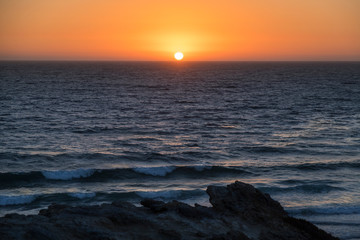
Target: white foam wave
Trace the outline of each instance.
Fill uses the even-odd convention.
[[[17,205],[30,203],[36,199],[37,197],[37,195],[28,195],[8,196],[0,195],[0,206]]]
[[[42,171],[43,176],[48,179],[55,180],[69,180],[77,178],[83,178],[91,176],[95,171],[94,169],[78,169],[74,170],[50,171]]]
[[[80,199],[91,198],[95,197],[96,195],[96,193],[86,193],[76,192],[74,193],[68,193],[69,196]]]
[[[154,176],[165,176],[169,173],[170,173],[176,169],[176,167],[174,166],[165,166],[163,167],[143,167],[133,168],[133,171],[140,173],[141,173]]]
[[[181,195],[181,191],[173,190],[169,190],[167,191],[142,191],[136,192],[136,194],[143,198],[162,198],[171,199],[179,197]]]

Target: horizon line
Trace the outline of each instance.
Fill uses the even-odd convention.
[[[262,60],[183,60],[179,61],[175,60],[125,60],[103,59],[0,59],[0,62],[155,62],[170,62],[182,64],[180,63],[184,62],[188,62],[186,63],[193,62],[360,62],[360,58],[359,60],[349,60],[343,59],[337,60],[331,59],[321,60],[317,59],[313,60]]]

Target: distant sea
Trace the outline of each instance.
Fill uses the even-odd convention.
[[[304,218],[343,239],[360,239],[360,62],[115,62],[0,62],[0,216],[11,212],[33,214],[52,203],[67,204],[97,204],[119,200],[129,201],[138,204],[142,198],[156,198],[167,201],[175,199],[189,203],[209,204],[205,189],[210,184],[225,185],[238,180],[252,184],[281,203],[292,216]]]

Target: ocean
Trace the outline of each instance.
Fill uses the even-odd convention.
[[[142,198],[155,198],[167,201],[175,199],[192,204],[197,203],[209,205],[206,187],[211,184],[224,186],[237,180],[252,184],[281,203],[292,216],[307,219],[321,228],[343,239],[360,239],[360,62],[0,62],[0,216],[10,213],[35,214],[52,203],[76,205],[81,204],[97,204],[119,200],[129,201],[138,204]]]

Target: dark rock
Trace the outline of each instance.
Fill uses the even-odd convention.
[[[160,229],[159,232],[165,239],[174,240],[181,240],[182,238],[181,239],[181,234],[180,234],[174,230],[162,229]]]
[[[141,201],[142,207],[138,207],[126,202],[116,201],[111,204],[103,204],[99,206],[80,206],[76,207],[54,204],[34,215],[27,216],[16,214],[10,214],[0,218],[0,239],[12,239],[16,240],[35,239],[69,240],[86,239],[118,240],[123,239],[151,239],[161,240],[170,239],[179,240],[183,239],[230,240],[234,239],[241,240],[257,239],[262,240],[285,240],[289,239],[306,240],[318,239],[323,240],[332,240],[337,239],[307,221],[289,217],[279,203],[273,200],[268,194],[264,194],[252,186],[241,182],[236,182],[225,187],[209,186],[207,190],[213,207],[206,207],[196,204],[194,207],[178,201],[165,202],[148,199]]]
[[[295,227],[301,231],[305,234],[307,234],[313,238],[313,239],[317,239],[321,240],[323,239],[327,239],[327,238],[329,234],[322,230],[318,228],[314,225],[307,221],[303,219],[299,219],[291,217],[288,217],[284,218],[284,221]]]
[[[241,232],[232,231],[225,234],[220,235],[216,235],[210,238],[209,240],[251,240],[246,235]]]
[[[287,214],[279,203],[275,201],[267,194],[263,193],[251,185],[242,182],[236,181],[236,182],[226,187],[209,186],[207,189],[207,193],[209,194],[210,198],[210,202],[213,206],[216,211],[225,212],[236,213],[240,214],[265,216],[278,216],[276,217],[286,216]]]
[[[144,207],[149,208],[153,211],[156,212],[162,212],[167,210],[167,208],[165,206],[165,202],[161,201],[159,201],[151,199],[145,199],[140,202]]]
[[[62,210],[69,207],[70,206],[57,204],[54,204],[50,205],[47,209],[43,209],[39,211],[39,215],[44,215],[42,216],[50,217],[50,216],[59,214]]]

